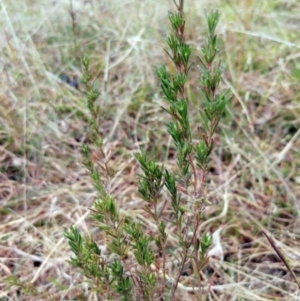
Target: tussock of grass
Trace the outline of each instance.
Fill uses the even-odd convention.
[[[132,155],[144,147],[164,164],[166,148],[172,159],[172,143],[166,139],[166,114],[160,110],[161,100],[153,66],[167,59],[163,51],[163,35],[167,30],[166,13],[172,3],[145,1],[122,1],[116,0],[83,5],[73,1],[74,20],[70,16],[70,2],[60,2],[4,1],[1,22],[4,33],[2,41],[0,111],[0,292],[1,300],[37,300],[36,297],[24,296],[15,286],[7,290],[2,281],[8,274],[17,275],[23,281],[32,282],[38,290],[54,296],[52,300],[78,300],[88,298],[96,298],[66,261],[71,255],[62,231],[72,224],[86,231],[93,228],[88,217],[95,195],[88,174],[82,166],[78,147],[86,140],[87,114],[81,89],[77,90],[60,80],[59,76],[64,72],[72,77],[81,77],[80,57],[86,52],[91,56],[92,70],[101,93],[101,106],[107,115],[102,130],[109,138],[106,146],[113,154],[111,163],[117,172],[112,182],[111,192],[121,200],[120,207],[127,214],[141,221],[148,227],[152,226],[144,215],[136,187],[138,166]],[[220,29],[223,40],[220,46],[227,70],[223,85],[231,85],[234,98],[219,126],[208,182],[212,205],[206,207],[207,221],[202,225],[212,232],[222,226],[221,241],[224,252],[224,262],[212,258],[203,279],[211,286],[212,300],[293,300],[291,294],[297,290],[297,286],[260,231],[262,229],[271,234],[277,245],[288,259],[297,277],[300,277],[299,254],[300,147],[299,30],[296,21],[300,13],[300,8],[296,1],[289,3],[285,1],[240,1],[213,1],[222,13]],[[187,36],[199,49],[203,28],[202,11],[212,1],[187,1]],[[197,78],[190,78],[189,91],[193,104],[193,119],[199,120],[196,95]],[[182,277],[182,296],[192,301],[193,295],[183,287],[190,287],[188,275]],[[95,232],[104,249],[106,238]],[[176,240],[170,231],[170,241]],[[100,155],[95,151],[95,159]]]

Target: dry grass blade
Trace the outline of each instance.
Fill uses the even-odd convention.
[[[280,250],[276,245],[273,239],[263,230],[262,231],[262,232],[268,240],[270,244],[279,257],[286,267],[294,279],[297,284],[299,289],[300,289],[300,282],[297,278],[295,274],[291,268],[290,265],[287,260],[284,256]]]

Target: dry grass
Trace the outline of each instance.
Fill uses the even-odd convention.
[[[93,202],[95,194],[88,175],[82,166],[78,147],[86,138],[86,111],[82,92],[60,81],[59,74],[65,73],[74,78],[81,77],[80,57],[86,52],[90,55],[101,96],[102,106],[107,118],[102,132],[108,137],[106,147],[113,152],[113,166],[118,172],[112,182],[110,190],[118,199],[122,210],[146,223],[136,186],[138,167],[132,155],[142,147],[163,163],[172,165],[173,149],[164,125],[166,116],[160,108],[161,101],[153,67],[165,61],[163,34],[167,29],[166,11],[172,8],[172,1],[92,1],[88,4],[73,0],[73,10],[76,14],[72,24],[69,1],[17,1],[1,0],[1,35],[0,131],[0,300],[38,300],[24,295],[14,287],[7,291],[2,280],[9,274],[19,275],[21,280],[31,282],[40,290],[54,295],[56,300],[78,300],[80,290],[92,300],[96,298],[66,261],[71,254],[62,231],[74,223],[83,232],[93,231],[99,238],[99,243],[104,241],[90,225],[88,208]],[[211,286],[212,300],[291,300],[297,286],[260,230],[270,233],[278,246],[288,259],[296,275],[300,276],[299,253],[300,173],[300,43],[299,22],[300,6],[297,1],[230,0],[212,2],[223,12],[219,32],[222,38],[220,48],[225,70],[224,86],[232,87],[234,99],[222,121],[216,142],[209,178],[209,187],[212,205],[206,208],[207,219],[202,228],[213,232],[222,227],[221,242],[224,253],[224,261],[212,258],[204,276]],[[203,8],[213,1],[187,1],[187,23],[188,38],[199,49],[203,29]],[[192,118],[198,123],[197,72],[194,72],[189,84],[189,92],[193,108]],[[193,299],[190,293],[185,299]]]

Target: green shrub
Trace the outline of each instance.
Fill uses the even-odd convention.
[[[120,213],[117,198],[111,195],[108,189],[108,182],[113,173],[109,166],[110,155],[104,151],[104,139],[99,130],[104,117],[97,102],[99,93],[95,90],[89,69],[89,59],[86,55],[82,61],[84,74],[82,82],[85,86],[87,105],[90,112],[90,137],[101,153],[102,161],[96,166],[93,161],[89,146],[83,145],[84,166],[88,169],[98,195],[92,210],[92,217],[102,234],[108,238],[108,248],[110,256],[103,254],[93,237],[84,237],[73,227],[64,233],[74,254],[69,263],[79,269],[84,276],[91,280],[91,288],[104,300],[174,300],[180,284],[180,278],[187,264],[191,265],[194,277],[193,289],[198,300],[204,300],[204,292],[200,274],[208,260],[208,250],[212,243],[212,237],[207,233],[199,233],[198,229],[203,221],[202,213],[205,203],[210,201],[206,198],[205,178],[214,141],[213,136],[220,119],[230,98],[227,91],[219,93],[218,88],[221,78],[221,64],[213,64],[218,50],[216,46],[217,40],[215,30],[220,16],[218,11],[211,11],[206,13],[208,32],[199,55],[199,86],[200,94],[199,109],[203,120],[198,132],[193,133],[189,115],[189,102],[186,91],[186,83],[192,63],[190,61],[192,50],[191,46],[185,42],[185,19],[183,9],[184,0],[177,5],[177,11],[167,14],[173,30],[166,39],[168,47],[165,51],[173,62],[177,72],[170,74],[165,65],[155,68],[166,104],[162,109],[169,114],[170,120],[167,124],[167,130],[173,139],[177,152],[177,165],[173,170],[169,170],[142,152],[136,156],[142,171],[139,177],[138,190],[145,203],[144,210],[157,226],[148,233],[140,222]],[[168,240],[168,232],[171,227],[177,238],[177,246],[172,248]],[[174,266],[171,270],[167,267],[167,262],[172,262]]]

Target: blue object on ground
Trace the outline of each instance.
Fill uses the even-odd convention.
[[[68,75],[64,74],[61,74],[59,78],[64,82],[70,84],[71,82],[71,81]]]
[[[66,83],[73,87],[73,88],[78,89],[79,89],[79,81],[76,79],[71,80],[69,76],[65,74],[62,74],[59,76],[60,80],[61,80]]]

